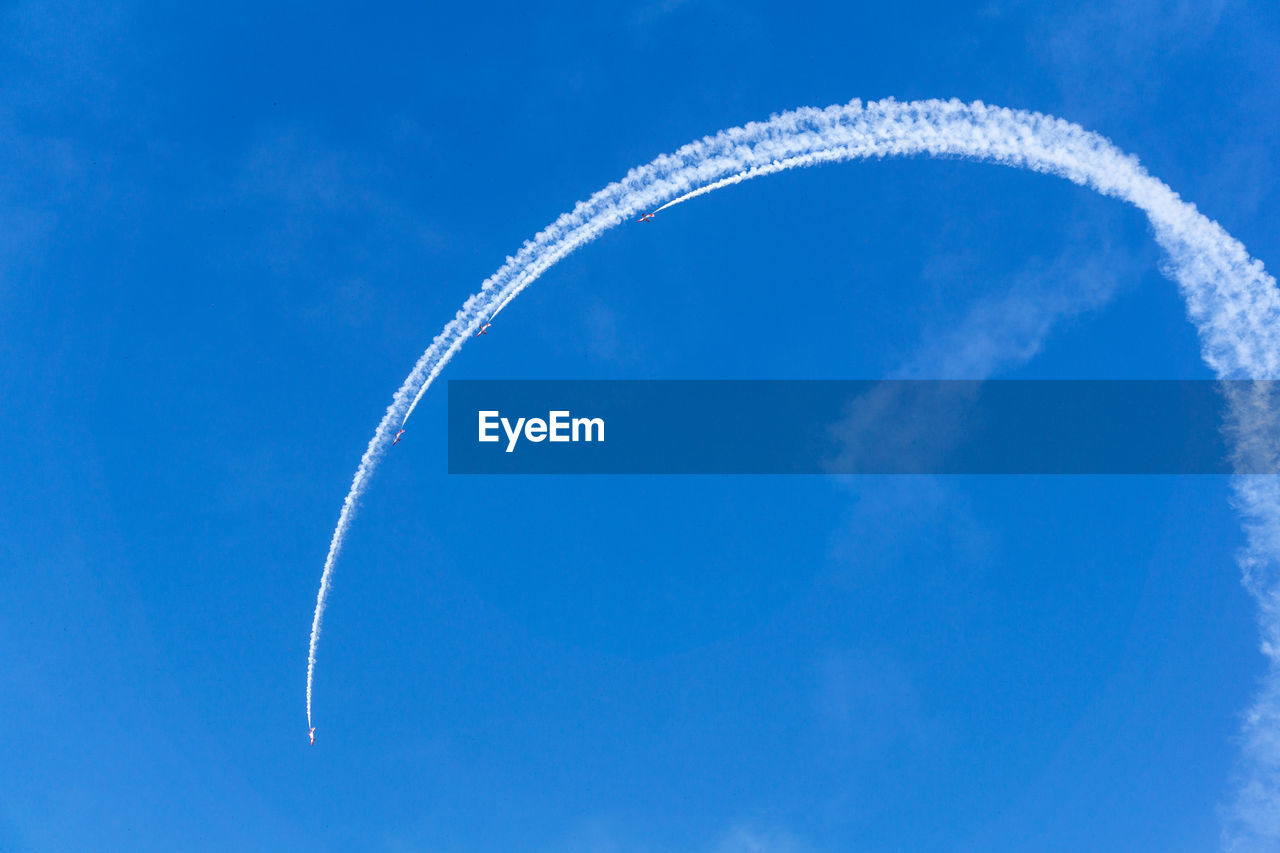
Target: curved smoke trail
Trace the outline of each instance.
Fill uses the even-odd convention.
[[[661,209],[722,187],[789,169],[839,161],[895,156],[961,157],[1055,175],[1134,205],[1148,216],[1155,238],[1168,255],[1164,272],[1178,283],[1199,336],[1205,361],[1221,378],[1280,378],[1280,294],[1271,275],[1230,235],[1100,135],[1053,116],[956,101],[885,101],[793,110],[701,139],[633,170],[562,215],[510,257],[465,303],[429,346],[393,398],[366,449],[342,507],[324,565],[311,632],[307,677],[307,713],[309,726],[316,651],[334,566],[362,495],[390,439],[394,423],[405,424],[428,388],[471,335],[558,261],[606,231],[644,211]],[[1245,520],[1248,545],[1241,557],[1246,586],[1260,603],[1265,653],[1272,663],[1262,694],[1246,721],[1247,761],[1232,838],[1241,845],[1251,838],[1280,838],[1280,485],[1275,478],[1238,478],[1235,496]]]

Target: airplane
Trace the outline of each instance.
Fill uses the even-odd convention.
[[[476,334],[475,336],[487,335],[487,331],[493,323],[486,323]]]
[[[652,221],[656,214],[654,213],[647,213],[649,214],[644,214],[635,222],[641,222]]]
[[[393,441],[393,446],[397,444],[405,432],[405,429],[401,429],[396,435]]]
[[[315,742],[315,727],[311,727],[309,731],[310,745],[314,746]]]

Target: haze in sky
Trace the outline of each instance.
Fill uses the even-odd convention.
[[[635,850],[1212,850],[1237,820],[1242,724],[1266,669],[1235,557],[1245,542],[1225,478],[461,477],[445,473],[445,394],[429,393],[367,495],[338,570],[325,629],[315,749],[308,748],[300,709],[307,622],[335,513],[371,428],[408,368],[469,293],[541,226],[629,168],[706,134],[793,107],[886,97],[975,99],[1059,115],[1111,138],[1275,269],[1276,11],[1263,4],[785,6],[687,3],[561,9],[292,6],[170,10],[138,5],[25,4],[8,7],[0,56],[0,333],[5,467],[0,482],[0,849]],[[445,378],[875,378],[892,375],[1045,378],[1208,378],[1194,329],[1140,213],[1057,179],[975,163],[916,159],[827,166],[730,187],[607,234],[554,268],[452,363]]]

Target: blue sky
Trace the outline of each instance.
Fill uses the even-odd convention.
[[[1280,13],[1265,3],[763,5],[673,2],[538,9],[521,4],[425,9],[416,6],[17,4],[4,8],[0,61],[0,605],[0,850],[768,851],[885,850],[1199,850],[1216,847],[1238,757],[1237,733],[1263,665],[1234,557],[1243,540],[1222,478],[977,478],[451,477],[445,473],[444,388],[432,390],[368,495],[339,567],[316,676],[317,747],[307,748],[302,704],[307,632],[327,539],[360,452],[403,374],[469,292],[540,226],[629,168],[704,134],[788,108],[870,98],[960,97],[1055,113],[1109,136],[1273,267],[1280,265],[1276,149]],[[1140,378],[1206,376],[1194,332],[1139,213],[1056,179],[963,162],[897,161],[828,166],[727,189],[668,212],[652,225],[616,229],[555,268],[447,369],[451,378],[874,378],[891,375]]]

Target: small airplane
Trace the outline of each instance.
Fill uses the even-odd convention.
[[[643,214],[636,222],[643,222],[652,221],[656,214],[654,213]]]
[[[315,727],[311,727],[309,731],[310,745],[314,747],[315,741]]]
[[[477,337],[483,335],[487,335],[487,331],[493,323],[487,323],[474,335]]]
[[[396,435],[393,441],[393,446],[397,444],[405,432],[405,429],[401,429]]]

